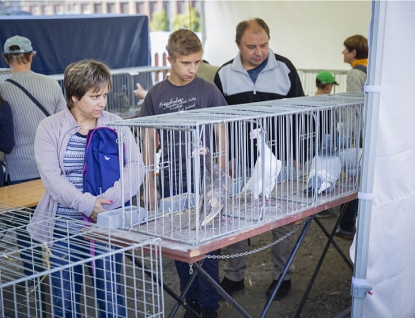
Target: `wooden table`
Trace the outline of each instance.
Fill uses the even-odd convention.
[[[0,202],[8,203],[8,204],[17,206],[24,207],[32,208],[36,206],[44,193],[45,189],[40,178],[36,180],[30,181],[18,184],[0,187]]]

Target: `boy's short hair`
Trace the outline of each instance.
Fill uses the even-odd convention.
[[[235,42],[239,45],[241,44],[241,40],[246,30],[247,29],[252,26],[258,26],[266,32],[268,36],[268,39],[270,39],[270,31],[268,26],[265,21],[259,18],[253,18],[255,19],[247,20],[243,21],[238,24],[236,28],[236,33]]]
[[[110,71],[107,65],[96,60],[88,59],[73,63],[67,66],[64,73],[64,84],[66,95],[66,100],[68,109],[72,108],[74,104],[72,97],[74,96],[79,100],[84,96],[86,92],[93,88],[96,93],[103,88],[107,86],[109,92],[112,88],[112,79]]]
[[[189,55],[194,53],[203,52],[203,48],[200,40],[196,34],[192,31],[185,29],[179,29],[171,34],[168,41],[167,48],[168,53],[170,57],[174,60],[180,55]]]
[[[350,53],[351,52],[356,49],[356,59],[367,59],[368,57],[368,42],[366,38],[364,36],[360,35],[355,35],[348,38],[344,41],[344,45]]]

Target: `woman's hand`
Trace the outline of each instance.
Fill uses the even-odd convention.
[[[112,204],[113,202],[112,200],[101,198],[97,198],[94,208],[90,216],[91,219],[96,222],[97,221],[97,217],[99,213],[106,211],[106,209],[102,206],[105,204]]]

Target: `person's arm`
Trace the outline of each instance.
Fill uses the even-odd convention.
[[[0,151],[9,154],[12,150],[15,144],[14,132],[14,128],[12,114],[10,106],[8,103],[0,99]]]
[[[215,124],[214,127],[215,134],[216,150],[217,151],[219,155],[217,159],[217,163],[221,168],[224,171],[226,171],[226,164],[227,158],[226,151],[227,147],[226,142],[226,127],[224,123],[219,123],[221,124]]]
[[[227,148],[229,148],[229,144],[226,138],[226,127],[225,123],[214,124],[214,131],[215,135],[216,149],[219,155],[217,159],[217,163],[223,171],[226,171],[226,162],[228,159],[226,152]],[[220,90],[213,86],[212,96],[213,96],[212,102],[212,106],[215,107],[220,106],[224,106],[228,105],[225,99]],[[216,80],[220,81],[217,72],[215,79]]]
[[[144,99],[147,93],[147,91],[138,83],[136,83],[137,87],[137,89],[133,91],[134,95],[139,98],[142,99]]]
[[[148,170],[146,173],[144,183],[144,201],[146,206],[149,210],[153,210],[157,204],[159,199],[159,195],[156,188],[155,173],[155,153],[157,136],[156,135],[156,130],[152,128],[145,128],[143,131],[142,141],[143,139],[143,153],[144,163]]]

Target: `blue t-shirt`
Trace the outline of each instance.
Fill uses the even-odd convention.
[[[260,73],[265,67],[267,65],[268,57],[266,60],[257,67],[253,69],[247,71],[253,83],[256,83],[257,78]]]

